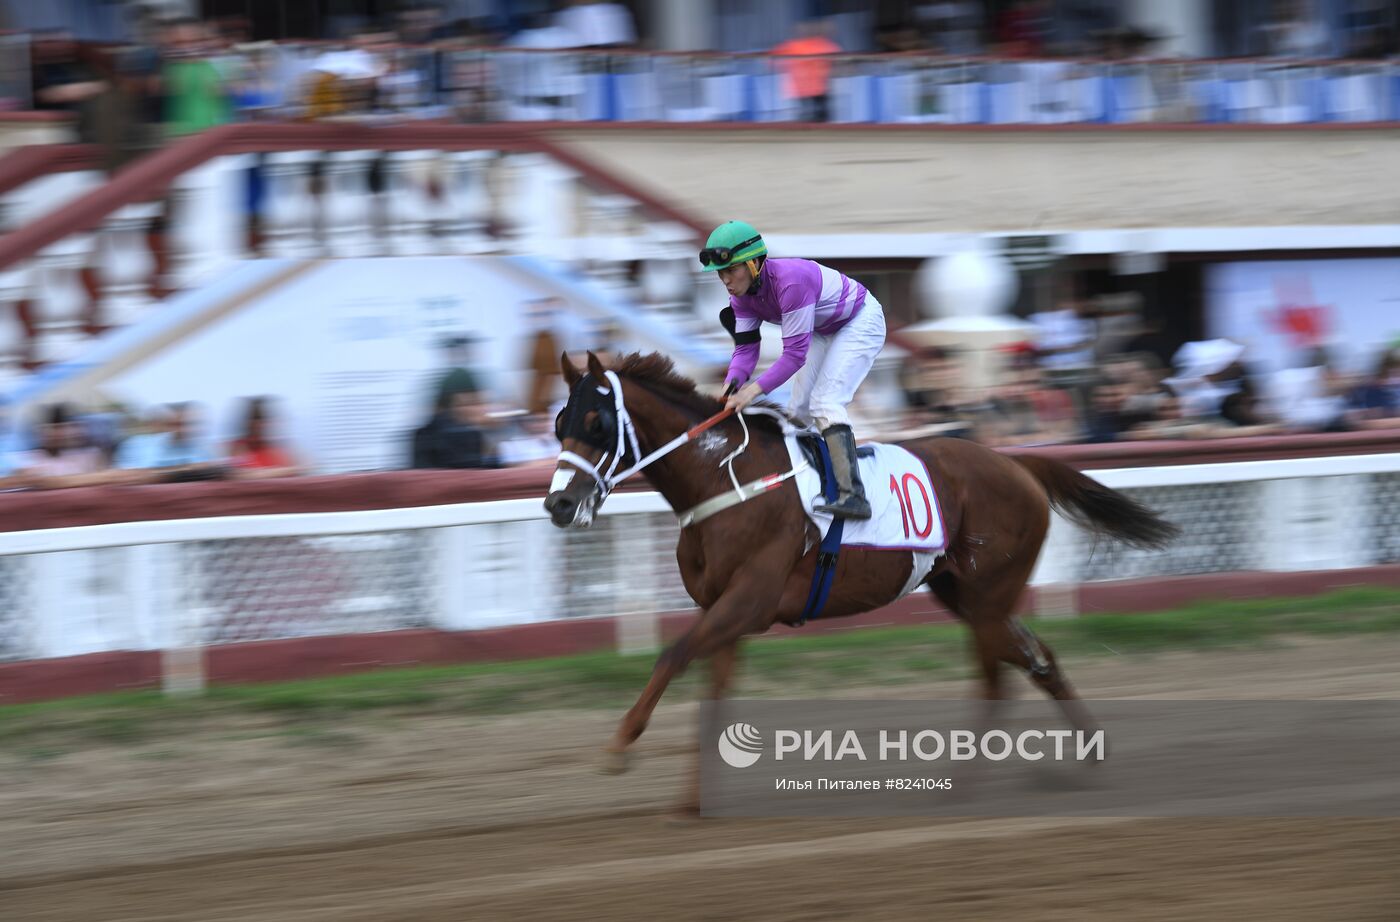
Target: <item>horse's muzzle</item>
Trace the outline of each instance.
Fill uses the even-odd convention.
[[[586,527],[592,523],[592,505],[591,497],[586,499],[581,503],[568,495],[566,491],[559,491],[548,494],[544,502],[544,508],[549,513],[551,522],[559,528]]]

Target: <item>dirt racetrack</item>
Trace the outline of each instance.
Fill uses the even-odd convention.
[[[619,778],[595,774],[596,751],[618,715],[570,710],[500,718],[370,718],[337,735],[298,741],[250,717],[171,742],[76,751],[43,760],[4,756],[0,792],[0,920],[43,920],[272,920],[716,919],[1173,920],[1400,920],[1400,820],[1230,820],[1058,819],[709,821],[674,829],[664,819],[687,769],[694,705],[663,706],[642,742],[634,771]],[[1182,698],[1400,698],[1400,640],[1386,636],[1296,642],[1253,652],[1180,653],[1071,662],[1071,674],[1086,696]],[[962,682],[848,692],[845,696],[964,697],[970,688]]]

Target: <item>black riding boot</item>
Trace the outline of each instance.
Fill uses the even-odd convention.
[[[828,427],[822,433],[831,455],[832,465],[838,488],[838,497],[834,503],[820,502],[814,506],[815,511],[851,519],[871,519],[872,510],[865,496],[864,488],[859,474],[854,435],[849,425],[839,424]]]

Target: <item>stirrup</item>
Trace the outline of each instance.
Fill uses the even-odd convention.
[[[823,502],[816,504],[813,508],[815,512],[856,520],[867,520],[871,518],[873,513],[870,504],[865,498],[854,493],[840,494],[834,502],[830,503]]]

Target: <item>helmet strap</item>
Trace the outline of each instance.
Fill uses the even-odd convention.
[[[751,283],[746,292],[747,296],[755,294],[760,290],[762,282],[761,274],[764,257],[756,257],[750,259],[745,262],[750,271],[752,279]]]

